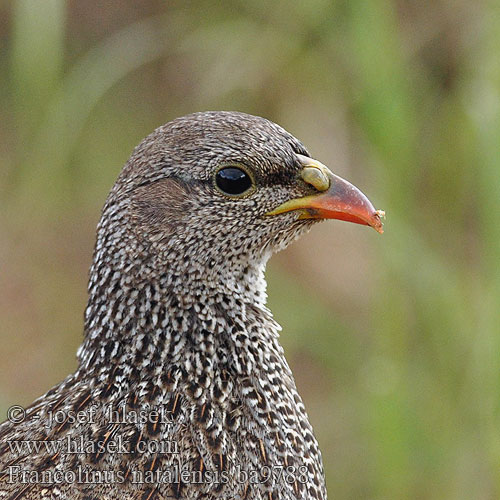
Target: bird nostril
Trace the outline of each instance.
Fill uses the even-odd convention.
[[[302,169],[301,174],[302,179],[307,183],[311,185],[319,191],[322,192],[327,190],[330,186],[330,180],[324,171],[314,166],[307,166]]]

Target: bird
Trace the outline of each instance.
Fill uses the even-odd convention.
[[[106,199],[98,226],[88,286],[88,301],[84,315],[84,340],[77,353],[78,369],[32,404],[0,425],[0,499],[140,500],[167,499],[250,499],[254,500],[327,499],[321,452],[279,340],[280,327],[266,305],[265,265],[270,258],[324,219],[339,219],[373,227],[381,234],[383,211],[377,210],[360,190],[311,157],[304,145],[280,126],[264,118],[232,111],[204,111],[177,118],[156,129],[135,148]]]

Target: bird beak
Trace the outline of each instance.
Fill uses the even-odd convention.
[[[271,216],[297,210],[301,212],[299,219],[337,219],[373,227],[378,233],[383,233],[383,225],[381,219],[386,214],[381,210],[377,210],[363,193],[349,182],[334,174],[324,165],[320,162],[302,155],[297,155],[303,166],[300,175],[303,181],[313,186],[320,193],[287,201],[265,215]]]

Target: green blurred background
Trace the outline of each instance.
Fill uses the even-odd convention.
[[[387,0],[230,1],[211,2],[18,0],[0,3],[0,410],[3,416],[9,404],[27,404],[73,370],[82,332],[82,318],[95,229],[106,194],[134,146],[155,127],[175,117],[199,110],[230,108],[264,116],[281,124],[304,142],[314,156],[360,187],[387,216],[384,236],[360,226],[339,222],[317,225],[309,235],[272,260],[268,270],[270,306],[283,327],[282,340],[323,451],[330,499],[500,499],[500,154],[500,6],[498,2]]]

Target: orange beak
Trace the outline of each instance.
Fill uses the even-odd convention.
[[[292,211],[301,211],[299,219],[337,219],[373,227],[378,233],[383,233],[383,225],[381,219],[386,214],[381,210],[377,210],[363,193],[349,182],[334,174],[322,163],[302,155],[297,155],[303,165],[301,176],[302,180],[316,188],[319,193],[287,201],[265,215],[276,215]]]

